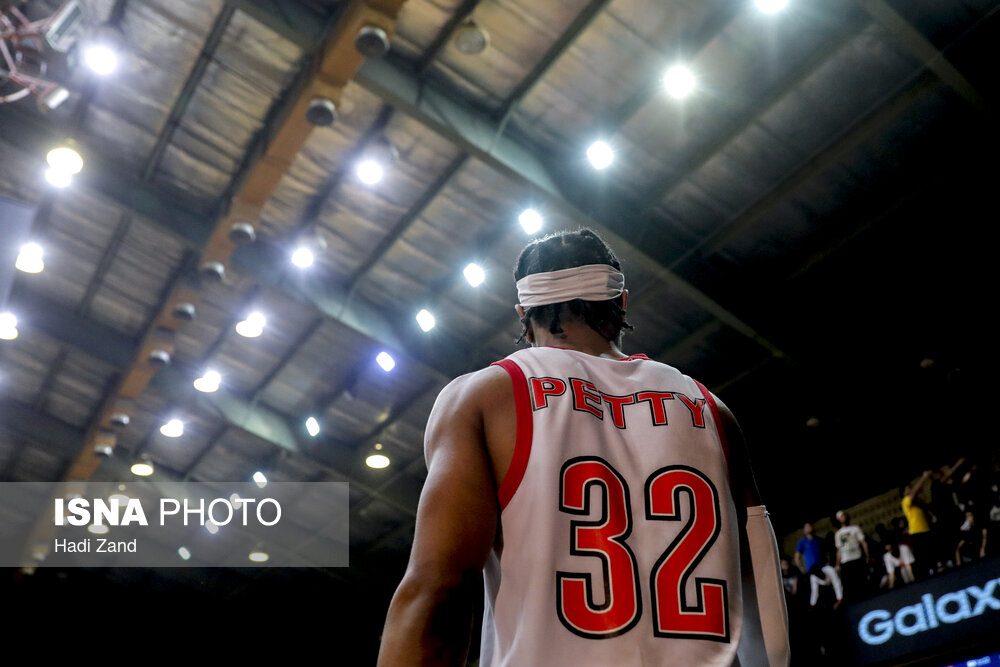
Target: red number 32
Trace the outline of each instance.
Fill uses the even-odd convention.
[[[620,635],[634,627],[643,613],[640,580],[636,558],[626,541],[632,530],[632,514],[627,482],[608,462],[596,457],[578,457],[565,462],[560,475],[560,510],[573,515],[590,516],[590,488],[595,485],[602,489],[600,519],[571,521],[570,554],[600,558],[602,564],[604,599],[599,605],[595,600],[595,588],[590,573],[557,572],[557,613],[562,623],[571,631],[583,637],[597,639]],[[695,598],[690,601],[684,591],[691,573],[715,542],[721,529],[719,497],[716,488],[702,472],[687,466],[675,465],[659,469],[647,478],[645,485],[645,519],[651,521],[682,521],[687,519],[680,531],[653,566],[650,578],[654,636],[729,641],[728,589],[724,580],[695,577]],[[686,495],[689,503],[681,502]]]

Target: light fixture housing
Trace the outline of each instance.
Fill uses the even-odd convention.
[[[427,332],[431,331],[436,325],[436,320],[433,314],[426,309],[421,309],[417,314],[415,318],[422,331]]]
[[[687,97],[694,91],[696,84],[696,80],[692,71],[687,66],[680,64],[671,66],[664,74],[663,79],[663,84],[668,94],[672,97],[679,100]]]
[[[783,10],[788,6],[788,0],[755,0],[755,7],[761,12],[765,14],[774,14]]]
[[[74,148],[64,145],[49,151],[46,156],[47,164],[53,169],[71,174],[77,174],[82,171],[84,164],[82,156]]]
[[[143,477],[152,475],[154,471],[153,465],[145,461],[135,462],[131,467],[130,470],[134,475]]]
[[[193,385],[196,390],[203,393],[214,393],[220,388],[221,382],[221,375],[215,370],[210,369],[205,371],[202,376],[194,380]]]
[[[543,219],[540,213],[536,210],[532,208],[528,208],[521,213],[518,218],[519,223],[523,229],[527,234],[534,234],[541,230],[543,223]]]
[[[99,28],[86,42],[83,47],[83,60],[87,67],[100,76],[107,76],[117,70],[124,41],[122,33],[116,27],[105,24]]]
[[[313,126],[326,127],[332,125],[337,119],[337,110],[335,102],[329,98],[317,97],[310,101],[305,113],[307,119]]]
[[[383,370],[387,372],[391,371],[395,367],[396,363],[393,357],[388,353],[382,350],[376,357],[376,361]]]
[[[385,455],[380,453],[375,453],[368,456],[365,461],[368,466],[374,469],[383,469],[389,466],[391,462],[389,458]]]
[[[53,187],[61,189],[68,187],[72,184],[72,174],[68,172],[63,171],[49,167],[45,172],[46,181]]]
[[[237,323],[235,327],[238,334],[247,338],[255,338],[262,335],[266,322],[266,317],[258,311],[253,311],[243,320]]]
[[[463,270],[463,274],[467,281],[471,286],[476,287],[483,283],[485,279],[485,273],[481,266],[475,263],[469,263]]]
[[[614,151],[610,145],[606,141],[598,140],[590,144],[586,152],[587,157],[593,168],[597,170],[603,170],[611,166],[614,160]]]
[[[14,340],[18,337],[17,318],[13,313],[8,312],[0,313],[0,340]]]
[[[490,45],[490,38],[488,32],[474,21],[470,19],[456,29],[454,33],[453,42],[456,48],[462,53],[468,55],[476,55],[483,52]]]
[[[160,427],[160,433],[166,437],[173,438],[178,438],[184,435],[184,422],[176,418],[172,418]]]

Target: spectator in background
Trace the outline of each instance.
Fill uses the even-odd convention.
[[[934,542],[937,552],[934,556],[938,573],[951,564],[953,556],[950,545],[956,544],[958,527],[962,522],[962,511],[957,507],[955,490],[959,486],[954,483],[953,476],[965,462],[966,458],[960,457],[952,467],[945,467],[941,472],[933,471],[929,480],[930,496],[930,511],[932,515],[932,530],[935,536]]]
[[[835,568],[828,564],[821,562],[824,564],[816,563],[810,573],[810,607],[816,607],[820,599],[820,588],[828,586],[832,588],[835,597],[835,601],[832,605],[832,609],[837,609],[843,601],[844,593],[842,582]]]
[[[955,553],[955,559],[956,565],[961,565],[986,558],[988,533],[987,528],[977,526],[975,519],[975,513],[971,511],[965,511],[965,520],[958,531],[960,536]]]
[[[899,579],[908,584],[913,582],[914,578],[912,567],[914,560],[913,553],[905,543],[896,543],[886,540],[884,544],[884,551],[883,560],[886,572],[885,583],[889,589],[895,588]]]
[[[786,603],[787,608],[791,609],[796,606],[796,602],[798,598],[800,571],[792,564],[787,556],[782,555],[780,562],[783,588],[785,593]]]
[[[823,542],[814,536],[814,528],[812,524],[808,522],[803,525],[804,537],[799,540],[796,546],[796,551],[794,556],[796,565],[802,572],[811,573],[815,564],[823,564]]]
[[[869,558],[868,546],[861,528],[855,525],[851,524],[849,515],[842,510],[837,512],[836,519],[841,525],[835,535],[837,568],[843,581],[844,591],[850,601],[854,601],[862,597],[866,588],[867,574],[867,562]]]
[[[917,497],[932,474],[930,470],[925,470],[919,479],[914,483],[906,485],[903,490],[901,505],[906,518],[911,547],[915,560],[914,572],[918,578],[923,579],[932,571],[934,563],[933,543],[931,539],[930,525],[922,504]]]

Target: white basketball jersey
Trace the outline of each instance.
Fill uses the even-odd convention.
[[[510,469],[499,490],[501,529],[485,570],[486,602],[480,664],[485,667],[650,665],[729,666],[735,664],[741,628],[742,593],[736,511],[730,488],[723,433],[714,400],[703,386],[673,368],[639,355],[616,361],[558,348],[529,348],[498,362],[512,377],[517,416],[517,440]]]

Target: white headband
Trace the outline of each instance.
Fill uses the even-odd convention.
[[[519,305],[526,308],[570,301],[577,298],[586,301],[606,301],[620,296],[624,289],[624,275],[612,266],[604,264],[591,264],[550,272],[530,274],[516,282]]]

